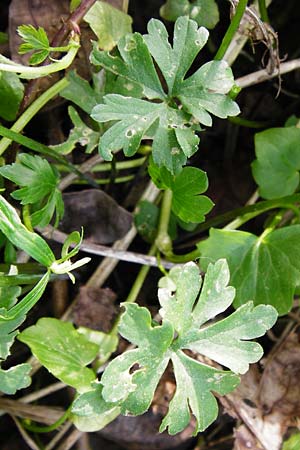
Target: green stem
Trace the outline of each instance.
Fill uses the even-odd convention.
[[[224,36],[220,46],[214,59],[217,60],[221,60],[224,56],[239,26],[241,20],[246,9],[248,0],[239,0],[239,2],[236,8],[235,14],[231,21],[231,22]]]
[[[61,425],[70,417],[71,411],[71,405],[65,412],[56,422],[51,425],[47,426],[39,426],[31,424],[27,424],[26,421],[22,421],[22,423],[23,427],[29,431],[31,431],[37,433],[48,433],[55,430]]]
[[[43,107],[63,89],[70,83],[65,77],[52,86],[33,102],[24,112],[18,119],[11,128],[11,130],[19,134],[24,128],[37,113]],[[2,138],[0,142],[0,154],[1,156],[11,143],[13,140],[6,138]]]
[[[137,297],[142,287],[148,273],[150,269],[150,266],[149,266],[144,265],[140,270],[124,303],[134,303],[137,299]],[[111,335],[115,334],[116,336],[118,332],[118,327],[120,319],[120,315],[116,320],[109,334]],[[153,256],[156,254],[157,250],[156,244],[152,244],[148,253],[148,255]]]
[[[290,208],[290,205],[296,202],[300,202],[300,194],[295,194],[278,199],[270,200],[265,200],[252,205],[241,207],[220,215],[208,220],[204,223],[199,225],[195,231],[195,232],[189,234],[189,238],[197,235],[201,232],[208,230],[208,229],[230,221],[230,220],[237,219],[241,221],[241,225],[246,222],[250,220],[258,215],[263,213],[272,209],[284,207],[285,208]],[[232,229],[236,229],[236,227]]]
[[[36,67],[22,65],[15,62],[1,55],[0,70],[1,71],[17,73],[22,78],[28,79],[32,79],[47,76],[52,73],[60,71],[70,66],[74,59],[77,53],[80,46],[79,43],[79,38],[76,34],[72,40],[71,40],[68,52],[65,56],[58,60],[50,64],[43,65]]]
[[[270,121],[256,121],[250,120],[240,117],[228,117],[228,120],[232,123],[236,125],[251,128],[258,129],[262,128],[266,128],[270,126],[272,122]]]
[[[25,147],[44,155],[45,155],[59,162],[63,168],[69,172],[76,173],[79,178],[83,179],[87,183],[97,188],[97,183],[91,177],[86,174],[82,173],[78,168],[68,161],[66,157],[57,153],[56,151],[49,147],[34,140],[5,127],[0,124],[0,136],[4,136],[9,142],[14,141]],[[0,146],[4,140],[3,138],[0,142]]]
[[[147,275],[150,269],[150,266],[144,265],[140,270],[137,276],[125,301],[125,303],[134,303],[137,299],[139,293],[143,285]],[[148,253],[149,256],[153,256],[157,253],[157,248],[155,244],[152,244],[152,245]]]
[[[133,180],[135,177],[135,175],[126,175],[128,176],[118,177],[113,180],[114,185],[115,183],[117,184],[124,183]],[[97,184],[98,185],[102,185],[109,184],[111,183],[111,179],[98,179],[94,180]],[[73,184],[76,185],[88,184],[87,180],[74,180]]]
[[[173,194],[172,190],[168,189],[164,191],[163,196],[161,207],[157,238],[155,242],[157,247],[163,254],[167,256],[172,253],[172,242],[168,233],[168,230],[171,212],[171,208],[172,204]]]
[[[264,0],[258,0],[260,16],[263,22],[270,23],[267,10],[266,1]]]
[[[30,206],[31,205],[27,204],[23,206],[22,212],[23,218],[23,222],[25,226],[29,231],[34,232],[34,230],[32,226],[30,215]]]
[[[257,204],[240,208],[212,219],[199,227],[198,228],[197,232],[199,232],[201,226],[201,231],[203,231],[228,220],[230,215],[232,219],[233,212],[237,217],[233,221],[223,228],[223,230],[235,230],[245,223],[266,211],[277,208],[292,209],[295,213],[295,206],[292,202],[300,202],[300,194],[296,194],[279,199],[263,201]],[[167,254],[168,260],[175,263],[183,263],[194,260],[201,256],[200,250],[196,249],[184,255],[179,255],[172,253]],[[278,222],[272,222],[273,228]]]

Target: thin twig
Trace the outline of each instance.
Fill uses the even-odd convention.
[[[21,403],[30,403],[35,401],[41,398],[43,398],[51,394],[67,387],[64,383],[60,382],[58,382],[48,386],[37,391],[20,398]]]
[[[103,162],[103,158],[98,154],[90,158],[82,164],[80,165],[79,169],[80,173],[86,173],[90,171],[95,165],[100,163]],[[65,176],[61,181],[59,185],[59,189],[62,191],[66,189],[68,187],[78,178],[77,174],[73,172]]]
[[[22,426],[19,421],[14,415],[10,415],[15,423],[22,437],[28,446],[33,450],[40,450],[40,449],[34,441],[29,435],[27,432]]]
[[[270,74],[265,68],[256,72],[251,73],[245,76],[239,78],[235,80],[236,84],[243,88],[244,88],[258,84],[271,79],[278,76],[295,70],[300,69],[300,58],[280,64],[280,69],[275,69],[274,72]]]
[[[53,438],[45,448],[45,450],[52,450],[56,445],[69,430],[72,427],[73,423],[69,421],[67,421],[62,427],[60,431],[58,431],[54,438]]]
[[[102,245],[96,244],[91,243],[86,240],[83,240],[80,246],[80,250],[85,252],[91,254],[99,256],[104,256],[128,262],[151,266],[158,267],[158,263],[156,257],[128,251],[118,250],[115,248]],[[49,225],[41,230],[39,230],[42,235],[46,238],[62,244],[64,243],[68,236],[67,234],[60,231]],[[174,266],[174,264],[167,261],[161,260],[159,264],[166,268],[170,268]]]
[[[84,432],[77,430],[79,429],[75,429],[65,440],[57,449],[58,450],[68,450],[72,448],[75,443],[79,440],[83,433]]]

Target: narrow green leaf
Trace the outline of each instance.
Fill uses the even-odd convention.
[[[132,31],[131,25],[132,21],[131,17],[108,3],[101,1],[97,1],[88,11],[84,18],[96,35],[98,39],[98,44],[100,48],[106,51],[112,50],[116,45],[120,38]]]
[[[46,267],[50,267],[55,260],[55,256],[48,245],[45,240],[35,233],[28,231],[26,227],[22,224],[18,215],[14,208],[0,195],[0,229],[7,238],[17,247],[21,249],[31,256],[34,259]]]
[[[93,371],[85,367],[88,364],[96,357],[98,349],[97,345],[89,342],[86,338],[76,331],[72,324],[51,318],[43,318],[38,321],[36,325],[28,328],[18,335],[18,339],[28,345],[34,355],[46,369],[59,379],[65,383],[76,388],[80,392],[89,391],[91,382],[95,380],[95,375]]]

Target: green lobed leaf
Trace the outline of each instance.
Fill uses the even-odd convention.
[[[29,375],[32,368],[29,364],[21,364],[10,368],[10,369],[6,370],[0,369],[0,391],[8,395],[15,395],[16,391],[27,387],[31,384],[31,379]]]
[[[160,8],[160,14],[165,20],[175,21],[178,17],[188,15],[192,19],[196,21],[199,26],[203,26],[209,29],[213,29],[219,21],[219,12],[218,7],[215,0],[198,0],[194,1],[184,0],[167,0],[165,4]]]
[[[26,227],[22,223],[15,209],[0,195],[0,229],[5,236],[17,247],[24,251],[34,259],[46,267],[50,267],[55,261],[55,257],[52,251],[44,239],[35,233],[28,231]]]
[[[255,135],[255,150],[257,159],[252,164],[252,170],[253,176],[259,187],[259,193],[263,198],[272,199],[285,196],[294,193],[298,187],[299,183],[300,159],[300,129],[296,127],[290,127],[286,128],[274,128],[266,130]]]
[[[169,434],[174,435],[189,425],[190,421],[190,410],[197,419],[197,427],[195,434],[199,431],[205,430],[216,418],[218,413],[218,405],[212,391],[224,395],[232,391],[239,383],[239,377],[231,372],[218,370],[214,368],[200,363],[181,352],[172,353],[172,362],[174,370],[176,382],[176,391],[170,403],[168,412],[161,424],[159,432],[168,429]]]
[[[95,45],[90,57],[92,64],[102,66],[107,70],[132,82],[136,83],[142,87],[144,95],[150,99],[158,98],[163,100],[166,96],[161,85],[159,78],[156,71],[149,51],[142,36],[138,33],[129,34],[120,39],[118,43],[118,49],[120,53],[120,56],[112,56],[107,52],[99,51]]]
[[[205,215],[210,212],[214,204],[207,196],[200,195],[208,189],[208,181],[206,173],[200,169],[192,167],[184,167],[178,175],[172,176],[164,167],[158,168],[150,159],[149,169],[149,173],[154,183],[161,189],[170,189],[173,193],[171,211],[181,220],[186,223],[202,223],[205,219]]]
[[[191,412],[197,421],[195,433],[208,427],[217,416],[218,408],[212,391],[223,395],[233,390],[239,382],[239,377],[232,372],[219,370],[201,363],[186,355],[182,350],[187,349],[201,353],[211,359],[219,362],[238,373],[245,373],[250,363],[258,361],[262,354],[262,350],[258,343],[246,341],[260,336],[275,323],[277,316],[276,310],[270,306],[260,305],[254,309],[251,301],[223,320],[209,324],[205,323],[227,309],[234,297],[234,289],[228,285],[229,271],[226,260],[218,260],[215,265],[209,265],[202,291],[199,298],[201,279],[198,267],[193,263],[174,267],[167,276],[160,280],[159,299],[161,306],[160,314],[163,320],[161,325],[155,324],[151,325],[151,317],[149,311],[134,304],[124,304],[126,309],[120,320],[119,330],[122,336],[137,347],[124,353],[113,360],[107,367],[101,379],[103,387],[102,394],[105,401],[120,406],[121,413],[137,415],[146,411],[150,405],[157,384],[169,361],[172,360],[176,381],[176,391],[170,404],[168,412],[161,425],[160,432],[167,428],[171,434],[179,433],[189,424]]]
[[[113,94],[105,95],[104,104],[97,105],[93,110],[91,117],[99,122],[107,122],[113,120],[119,120],[107,130],[100,140],[99,146],[99,150],[102,156],[107,160],[112,160],[113,152],[122,148],[126,156],[131,156],[137,152],[143,138],[149,137],[148,132],[151,136],[151,129],[154,124],[159,124],[154,131],[152,151],[155,163],[159,166],[165,165],[171,173],[175,173],[179,172],[189,156],[190,156],[197,150],[198,138],[190,139],[193,132],[190,128],[185,128],[185,124],[189,124],[189,117],[181,111],[169,107],[163,103],[151,103],[144,100]],[[186,141],[191,140],[181,146],[177,136],[179,127],[188,135]]]
[[[34,355],[46,369],[63,382],[75,388],[80,392],[89,391],[91,382],[95,380],[95,375],[93,371],[85,366],[89,364],[96,357],[98,350],[98,346],[88,341],[84,336],[77,332],[71,323],[65,322],[52,318],[41,318],[35,325],[28,328],[19,334],[18,339],[28,345]]]
[[[101,49],[108,51],[112,50],[116,45],[120,38],[132,31],[131,22],[132,24],[132,18],[128,15],[108,3],[101,1],[97,1],[88,11],[84,18],[96,35],[98,39],[98,44]]]
[[[196,21],[189,20],[185,17],[180,17],[176,22],[174,32],[173,49],[168,40],[168,33],[163,23],[156,19],[152,19],[148,24],[148,34],[143,37],[154,59],[157,63],[166,81],[168,87],[168,91],[170,95],[179,88],[188,70],[192,64],[196,56],[206,43],[209,35],[208,31],[203,26],[198,29]]]
[[[268,304],[274,306],[280,315],[288,313],[292,306],[295,288],[300,282],[300,264],[299,251],[300,225],[294,225],[273,231],[262,238],[256,236],[250,233],[241,231],[231,231],[211,229],[209,238],[197,245],[202,255],[201,264],[204,269],[208,261],[215,261],[220,258],[226,258],[231,272],[231,282],[236,288],[236,298],[234,302],[235,307],[243,305],[247,299],[252,299],[255,305],[262,304]]]
[[[98,144],[100,136],[100,132],[95,131],[85,124],[76,110],[72,106],[68,106],[68,111],[70,118],[74,126],[71,130],[68,139],[64,142],[54,145],[52,145],[49,147],[61,154],[66,155],[72,152],[78,143],[81,147],[86,147],[86,153],[92,153],[92,152]]]
[[[168,354],[166,353],[173,338],[173,328],[167,321],[161,326],[152,327],[150,313],[146,308],[142,308],[134,304],[124,305],[126,309],[122,316],[119,328],[119,330],[123,337],[139,347],[139,348],[128,351],[114,359],[107,367],[101,379],[103,386],[103,396],[106,402],[114,403],[122,401],[121,410],[125,414],[128,412],[135,415],[141,414],[147,410],[150,406],[155,390],[160,378],[165,370],[169,359]],[[141,369],[136,370],[132,373],[131,369],[136,363]]]
[[[24,42],[20,45],[19,50],[19,54],[24,54],[29,52],[33,50],[46,50],[48,54],[49,52],[48,50],[50,45],[49,42],[46,31],[41,27],[36,28],[32,24],[27,25],[20,25],[17,30],[18,33]]]
[[[0,96],[1,100],[0,105],[0,117],[8,121],[12,121],[15,120],[20,104],[23,98],[24,90],[24,85],[20,80],[17,74],[8,72],[0,71]]]
[[[92,86],[85,80],[78,75],[75,70],[73,70],[68,73],[67,77],[69,84],[60,92],[60,96],[69,100],[74,103],[87,113],[90,114],[94,106],[95,106],[102,101],[102,95],[92,88]]]
[[[148,35],[142,36],[137,33],[127,35],[119,41],[118,47],[120,56],[113,56],[106,52],[99,52],[95,47],[91,56],[91,62],[134,84],[138,84],[143,90],[143,95],[148,99],[144,100],[110,94],[104,97],[104,104],[97,105],[92,112],[92,117],[99,122],[117,121],[104,134],[100,141],[99,150],[104,159],[111,160],[112,152],[123,149],[126,156],[132,155],[137,151],[142,139],[153,139],[152,149],[154,162],[160,167],[164,166],[173,174],[179,173],[186,160],[198,150],[199,139],[194,132],[200,129],[199,125],[195,125],[196,121],[208,126],[212,124],[210,113],[222,118],[239,114],[238,105],[226,95],[234,85],[232,72],[225,61],[212,61],[201,68],[191,77],[184,79],[191,65],[208,38],[208,31],[202,27],[198,28],[196,22],[185,17],[180,17],[175,24],[173,47],[169,44],[167,31],[162,22],[152,18],[148,25]],[[151,55],[159,68],[167,84],[168,94],[165,93],[157,74]],[[152,104],[149,100],[158,100]],[[183,104],[178,106],[178,100]]]
[[[23,153],[18,156],[19,162],[4,166],[0,168],[0,174],[21,187],[21,189],[16,190],[11,194],[13,198],[20,200],[22,205],[30,204],[34,205],[36,210],[42,210],[39,214],[35,214],[33,222],[34,226],[38,225],[43,226],[48,225],[55,211],[58,223],[63,214],[63,204],[60,192],[57,187],[60,179],[55,169],[51,166],[47,160],[37,155],[33,156],[29,154]],[[45,205],[41,204],[46,201]]]

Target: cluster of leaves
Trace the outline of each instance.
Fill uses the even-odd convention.
[[[87,420],[91,429],[102,426],[105,421],[119,413],[135,415],[143,414],[150,406],[157,385],[169,362],[172,361],[177,387],[169,406],[169,410],[160,427],[160,432],[167,428],[170,434],[178,433],[188,425],[191,412],[197,420],[195,432],[205,430],[217,417],[217,403],[211,391],[223,395],[233,390],[239,382],[239,377],[235,374],[247,372],[249,364],[258,361],[262,355],[262,349],[258,343],[246,341],[262,335],[276,322],[277,314],[273,307],[261,305],[254,308],[252,302],[248,302],[232,314],[218,322],[206,323],[228,308],[232,303],[235,292],[234,288],[229,286],[229,270],[225,260],[220,260],[213,265],[209,265],[200,296],[201,279],[197,265],[192,263],[172,268],[168,275],[160,280],[158,294],[160,305],[161,325],[153,322],[148,310],[135,304],[124,304],[125,310],[120,320],[119,331],[122,336],[137,347],[122,354],[109,363],[102,376],[100,384],[95,384],[92,390],[81,395],[75,400],[72,411],[78,416],[85,418],[81,427],[88,429]],[[199,353],[231,369],[226,371],[205,364],[187,355],[183,350]]]
[[[120,77],[125,78],[127,82],[142,87],[142,96],[148,100],[115,94],[109,94],[103,97],[103,103],[93,107],[91,117],[99,122],[117,121],[104,134],[100,140],[99,150],[104,159],[111,160],[113,152],[122,149],[126,156],[132,156],[138,149],[142,139],[153,139],[152,153],[155,164],[166,167],[173,174],[178,173],[189,158],[198,150],[199,137],[194,132],[200,129],[198,123],[208,126],[212,124],[211,114],[224,118],[237,115],[239,111],[237,104],[227,95],[233,86],[234,82],[231,70],[224,61],[212,61],[202,66],[192,75],[185,79],[186,74],[194,60],[207,41],[209,32],[203,27],[198,28],[196,22],[186,17],[179,17],[175,23],[173,47],[169,43],[167,30],[161,21],[152,19],[148,25],[148,34],[143,36],[138,33],[128,34],[118,41],[119,57],[99,50],[95,46],[91,56],[92,63],[100,66]],[[154,60],[163,75],[167,88],[165,92],[155,68]]]
[[[14,281],[25,282],[21,277],[10,275],[7,278],[1,275],[2,281],[1,280],[2,287],[0,291],[0,362],[4,360],[9,356],[11,347],[18,332],[17,329],[25,320],[27,314],[41,297],[49,281],[51,272],[59,274],[68,273],[71,278],[74,276],[69,272],[89,261],[89,257],[72,264],[69,259],[78,252],[81,240],[79,233],[72,233],[65,243],[62,249],[62,258],[57,261],[52,251],[44,239],[35,233],[28,231],[22,223],[14,208],[0,195],[0,230],[12,244],[21,249],[42,265],[48,269],[40,280],[27,295],[17,302],[17,297],[21,296],[21,290],[19,286],[14,286]],[[28,386],[31,381],[29,375],[32,366],[26,364],[21,364],[6,370],[0,369],[0,390],[5,393],[10,394],[14,394],[17,390]],[[69,251],[69,247],[71,243],[77,244],[73,250]]]

